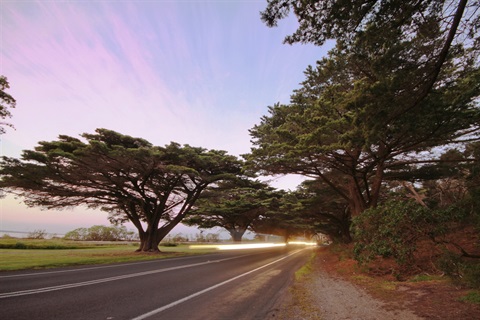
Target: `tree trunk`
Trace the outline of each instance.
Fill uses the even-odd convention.
[[[356,216],[360,214],[366,209],[366,205],[362,195],[362,193],[357,186],[355,182],[354,178],[352,178],[349,184],[349,201],[348,199],[349,207],[352,216]]]
[[[336,233],[329,233],[327,234],[334,243],[344,244],[348,244],[352,242],[353,239],[352,238],[349,229],[345,229],[341,228],[343,229],[338,229]]]
[[[342,218],[343,219],[339,219],[335,220],[335,223],[337,227],[337,233],[333,234],[329,234],[333,241],[337,243],[347,244],[351,243],[353,239],[352,238],[350,231],[350,227],[351,223],[350,219],[350,215],[346,212]]]
[[[135,251],[140,252],[160,252],[158,247],[160,243],[169,233],[181,220],[186,214],[179,214],[176,218],[169,223],[165,225],[158,229],[158,222],[156,226],[148,226],[146,231],[143,231],[140,224],[140,228],[137,227],[139,233],[140,239],[140,247]]]
[[[160,252],[159,248],[158,247],[159,242],[157,242],[157,234],[158,230],[155,228],[152,229],[148,228],[147,231],[139,231],[140,240],[140,244],[139,249],[135,250],[138,252]]]
[[[346,223],[342,225],[341,232],[339,239],[340,242],[344,244],[348,244],[352,242],[352,237],[350,231],[350,223]]]
[[[231,236],[233,241],[236,242],[241,242],[242,240],[243,235],[245,232],[245,230],[241,231],[233,230],[228,230]]]

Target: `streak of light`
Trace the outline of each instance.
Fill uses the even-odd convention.
[[[276,247],[282,247],[287,245],[284,243],[256,243],[254,244],[238,244],[216,245],[190,245],[189,248],[192,249],[207,249],[228,250],[249,249],[263,248]]]
[[[315,242],[311,242],[295,241],[289,241],[288,244],[303,245],[311,246],[315,246],[318,244]]]

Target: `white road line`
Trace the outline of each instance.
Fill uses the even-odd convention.
[[[185,256],[185,257],[162,259],[144,261],[118,264],[92,267],[88,267],[75,269],[61,270],[50,271],[30,273],[19,274],[9,275],[0,275],[0,279],[6,278],[19,277],[23,277],[40,275],[60,273],[76,272],[87,271],[95,269],[99,269],[110,268],[120,267],[132,265],[136,265],[168,261],[191,258],[192,256]]]
[[[0,299],[41,293],[60,290],[91,285],[125,279],[164,272],[181,269],[226,261],[239,258],[240,256],[234,257],[197,263],[180,266],[149,271],[118,276],[76,283],[34,289],[5,293],[0,293]]]
[[[244,273],[234,277],[202,290],[171,303],[159,308],[134,318],[131,320],[142,320],[182,303],[200,295],[217,288],[252,273],[267,267],[271,265],[279,262],[301,251],[306,249],[301,249],[293,252],[288,255],[257,268]]]

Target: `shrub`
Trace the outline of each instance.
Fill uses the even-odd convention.
[[[398,201],[392,200],[379,207],[366,210],[359,216],[353,219],[352,227],[356,243],[354,250],[355,258],[361,262],[367,262],[378,256],[386,258],[391,257],[400,265],[407,266],[413,262],[417,244],[421,240],[428,239],[435,240],[436,238],[446,234],[449,230],[449,225],[453,222],[464,219],[465,212],[453,206],[445,209],[432,210],[422,206],[413,201]]]
[[[460,256],[449,251],[444,251],[444,253],[437,259],[435,263],[437,268],[443,272],[448,276],[453,279],[457,280],[461,279],[462,275],[462,260]]]
[[[178,246],[178,244],[174,242],[163,242],[165,243],[161,243],[160,246],[169,247],[174,247]]]
[[[450,252],[445,252],[436,262],[436,266],[448,276],[453,279],[456,283],[475,289],[480,289],[480,261],[476,260],[469,259],[465,259],[458,255],[454,254]]]
[[[462,265],[463,280],[462,282],[467,286],[471,288],[478,289],[480,289],[480,263],[477,261],[470,261],[463,264]]]
[[[27,249],[27,245],[21,242],[17,242],[14,246],[14,249]]]
[[[45,239],[47,235],[47,234],[46,230],[42,230],[38,229],[31,232],[27,235],[28,240],[29,239]]]

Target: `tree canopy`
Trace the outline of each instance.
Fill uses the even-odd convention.
[[[266,214],[269,210],[273,210],[278,200],[282,195],[266,184],[258,181],[247,178],[240,178],[235,180],[225,181],[209,187],[207,189],[191,211],[191,214],[183,221],[188,225],[195,225],[201,228],[207,228],[220,227],[226,229],[230,234],[234,241],[241,241],[244,234],[261,216]]]
[[[480,18],[477,1],[459,0],[409,0],[333,0],[315,1],[293,0],[267,0],[268,5],[265,10],[261,12],[261,19],[270,27],[277,26],[280,20],[286,18],[292,11],[299,23],[298,29],[291,35],[286,36],[284,42],[291,44],[298,42],[322,45],[329,39],[333,39],[351,42],[360,36],[368,37],[385,30],[398,30],[407,37],[412,37],[424,31],[431,23],[440,24],[445,39],[459,33],[463,35],[460,40],[471,39],[471,45],[478,44],[479,37],[476,33]]]
[[[9,94],[5,90],[10,88],[7,78],[4,76],[0,76],[0,119],[4,119],[9,118],[12,116],[10,109],[15,108],[16,104],[16,100]],[[2,121],[0,124],[0,134],[6,133],[4,126],[14,127],[10,124]]]
[[[299,27],[293,34],[286,37],[284,42],[292,44],[297,42],[321,45],[328,39],[334,39],[338,42],[350,48],[366,42],[374,43],[380,47],[376,55],[383,55],[384,51],[391,49],[392,41],[408,42],[417,38],[417,45],[423,46],[425,42],[427,50],[422,50],[424,56],[419,60],[431,66],[420,77],[412,80],[412,90],[418,91],[410,103],[402,106],[397,112],[405,112],[414,108],[432,91],[445,64],[451,51],[455,51],[459,47],[464,48],[465,54],[475,55],[474,63],[478,63],[478,50],[480,50],[480,37],[478,30],[480,23],[480,13],[478,1],[470,0],[412,0],[408,1],[402,0],[385,1],[381,0],[337,0],[315,1],[291,0],[267,0],[268,4],[266,9],[261,14],[262,20],[270,27],[275,26],[292,11],[298,19]],[[434,39],[428,34],[436,33]]]
[[[140,251],[157,251],[159,242],[185,217],[207,186],[222,180],[231,178],[240,172],[242,162],[224,151],[210,150],[186,145],[182,146],[173,142],[163,147],[154,146],[144,139],[131,137],[107,129],[97,129],[95,134],[82,134],[83,140],[61,134],[58,140],[47,142],[43,141],[33,150],[24,151],[21,159],[3,157],[1,163],[1,186],[24,198],[27,205],[48,208],[61,208],[84,205],[90,208],[100,208],[109,213],[109,217],[112,222],[131,221],[138,230],[141,241]]]
[[[349,243],[352,239],[350,233],[351,212],[348,209],[348,202],[340,196],[322,180],[317,179],[315,180],[306,180],[299,186],[295,192],[296,195],[302,205],[300,211],[301,216],[307,221],[311,228],[316,233],[320,233],[326,235],[335,242],[344,243]]]
[[[477,139],[480,128],[480,112],[478,105],[480,74],[478,62],[478,52],[458,44],[448,54],[429,94],[425,95],[425,77],[436,68],[435,56],[442,46],[443,35],[438,26],[432,25],[430,29],[414,34],[407,38],[399,32],[388,31],[388,38],[378,34],[357,38],[355,43],[348,45],[340,41],[334,49],[314,67],[307,67],[306,79],[291,97],[291,103],[287,105],[277,104],[269,108],[269,115],[262,117],[261,123],[250,130],[254,147],[249,158],[251,166],[267,174],[284,173],[294,173],[321,179],[347,201],[353,216],[377,204],[386,173],[394,170],[405,163],[419,163],[433,159],[433,148]],[[430,155],[425,160],[416,156],[420,152],[426,152]]]
[[[303,205],[295,192],[279,190],[279,194],[282,196],[276,200],[274,207],[252,223],[252,230],[260,234],[264,234],[282,236],[287,243],[291,237],[298,236],[309,238],[315,234],[314,222],[309,215],[305,214],[305,209]]]

